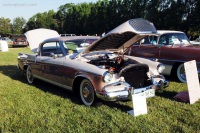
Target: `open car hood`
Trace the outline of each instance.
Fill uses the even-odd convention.
[[[135,43],[147,36],[150,35],[157,35],[157,31],[153,23],[152,23],[147,20],[140,18],[136,18],[138,19],[133,19],[129,20],[122,24],[117,27],[108,33],[103,37],[85,49],[82,53],[82,54],[91,52],[96,51],[109,50],[111,51],[124,53],[129,48]]]
[[[57,31],[52,30],[48,29],[40,28],[41,29],[37,29],[31,30],[25,33],[25,35],[28,41],[30,48],[32,52],[37,52],[37,49],[40,43],[47,39],[55,37],[59,37],[60,36]]]

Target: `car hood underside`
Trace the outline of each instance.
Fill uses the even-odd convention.
[[[123,53],[135,43],[147,36],[150,35],[157,35],[157,31],[153,24],[153,23],[141,18],[137,18],[139,19],[133,19],[129,20],[122,24],[117,27],[111,31],[94,43],[87,48],[83,53],[88,53],[94,51],[109,50]]]

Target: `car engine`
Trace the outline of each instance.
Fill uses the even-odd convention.
[[[120,78],[121,77],[124,77],[125,81],[135,88],[139,88],[148,85],[150,85],[150,79],[147,75],[149,69],[148,65],[144,64],[141,64],[134,60],[126,57],[122,55],[112,54],[101,54],[97,55],[93,55],[88,63],[98,66],[98,67],[103,69],[107,69],[109,73],[114,74],[118,74]]]

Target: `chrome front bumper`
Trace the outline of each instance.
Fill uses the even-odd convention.
[[[111,84],[108,85],[103,87],[101,92],[97,91],[96,92],[96,96],[101,99],[105,101],[112,101],[127,100],[131,100],[132,96],[132,94],[135,94],[142,93],[150,89],[158,90],[162,90],[163,89],[169,85],[169,82],[165,80],[164,76],[162,79],[162,75],[156,75],[158,76],[153,76],[152,79],[151,78],[153,84],[151,85],[140,88],[135,88],[131,87],[128,83],[122,81]],[[158,81],[159,77],[161,79]]]

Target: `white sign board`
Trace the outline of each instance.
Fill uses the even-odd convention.
[[[0,50],[3,52],[7,52],[8,50],[8,46],[7,41],[0,41]]]
[[[199,81],[197,69],[196,62],[195,60],[191,60],[193,61],[185,62],[184,65],[186,76],[187,83],[189,95],[190,104],[192,104],[199,100],[200,98],[200,90]]]
[[[134,116],[142,115],[143,114],[147,114],[147,108],[146,99],[146,95],[145,94],[141,95],[141,93],[137,93],[139,94],[133,94],[132,97],[133,106],[133,110],[128,111],[128,113],[129,113]]]

